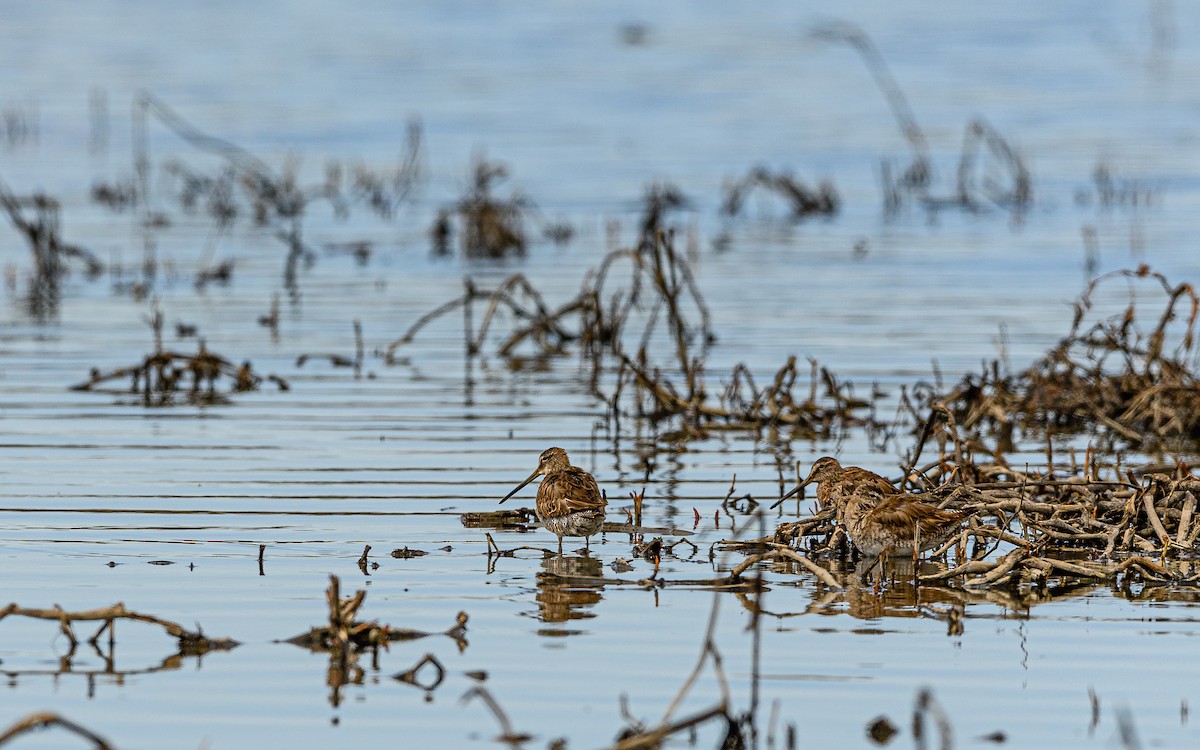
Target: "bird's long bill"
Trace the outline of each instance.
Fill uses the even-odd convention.
[[[505,496],[499,503],[502,504],[539,476],[540,471],[536,469],[533,473]]]
[[[788,499],[796,494],[810,482],[806,479],[788,492],[770,507],[773,509]]]

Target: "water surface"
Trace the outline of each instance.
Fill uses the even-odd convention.
[[[1034,175],[1034,207],[1018,222],[1005,210],[882,213],[880,160],[904,164],[909,151],[860,57],[807,34],[827,17],[782,1],[732,13],[723,3],[494,4],[220,4],[191,9],[151,2],[60,11],[40,4],[14,8],[0,35],[0,105],[35,124],[36,136],[4,145],[0,175],[17,194],[44,190],[63,201],[63,234],[115,267],[98,281],[70,276],[55,314],[33,318],[22,297],[32,261],[17,233],[0,229],[12,278],[0,310],[0,562],[7,598],[24,606],[88,609],[117,603],[244,643],[234,652],[173,661],[174,644],[153,627],[118,622],[114,663],[82,645],[71,659],[53,624],[9,618],[0,625],[0,669],[9,675],[0,725],[38,710],[56,710],[127,749],[378,744],[490,747],[501,729],[480,700],[462,701],[476,670],[532,748],[564,736],[571,747],[605,746],[623,725],[621,695],[637,720],[656,722],[695,663],[715,596],[702,588],[554,587],[543,575],[556,563],[530,551],[489,563],[483,531],[460,524],[461,512],[488,510],[533,468],[540,450],[559,444],[602,482],[618,523],[630,492],[646,488],[647,523],[692,529],[700,552],[666,557],[664,577],[715,576],[708,548],[729,534],[732,518],[719,510],[735,474],[738,494],[777,497],[780,472],[824,454],[892,474],[905,442],[876,453],[862,435],[779,447],[756,435],[720,434],[682,446],[658,445],[630,422],[614,437],[576,356],[515,371],[491,349],[468,363],[458,314],[430,325],[391,367],[378,354],[423,314],[461,292],[464,276],[485,287],[520,271],[556,305],[570,299],[615,236],[631,243],[646,185],[671,180],[691,199],[676,221],[718,334],[705,366],[716,389],[734,364],[745,361],[763,384],[790,355],[816,359],[865,392],[878,383],[892,409],[901,386],[940,375],[949,383],[1002,351],[1020,369],[1068,332],[1072,300],[1086,281],[1083,227],[1095,230],[1099,273],[1147,262],[1179,283],[1200,275],[1192,243],[1197,204],[1195,9],[1172,3],[1020,3],[994,8],[858,1],[838,7],[873,38],[930,139],[937,193],[951,192],[965,124],[982,115],[1020,150]],[[793,724],[802,745],[864,746],[866,722],[883,713],[904,729],[895,746],[912,743],[907,723],[918,688],[931,687],[965,747],[1000,729],[1014,746],[1107,747],[1115,743],[1118,710],[1128,709],[1143,744],[1189,747],[1198,737],[1180,708],[1195,697],[1189,666],[1197,628],[1191,591],[1140,594],[1097,585],[1031,608],[1000,598],[966,598],[965,634],[953,637],[902,591],[827,593],[795,570],[766,570],[758,715],[760,748]],[[390,222],[357,208],[345,222],[316,205],[303,221],[309,244],[371,240],[369,262],[323,251],[300,273],[296,298],[281,287],[285,246],[242,220],[216,242],[204,216],[182,217],[158,235],[153,295],[165,315],[167,348],[194,352],[197,340],[174,336],[176,322],[195,325],[211,350],[287,379],[292,388],[234,395],[230,405],[147,408],[136,395],[69,391],[91,371],[127,366],[151,352],[150,299],[134,299],[121,283],[138,276],[144,248],[135,220],[89,201],[91,183],[129,178],[131,102],[147,89],[197,126],[315,184],[331,158],[384,167],[401,158],[407,119],[421,118],[428,181]],[[458,199],[476,153],[505,163],[540,215],[578,230],[565,248],[538,239],[523,260],[483,262],[431,256],[427,232],[438,209]],[[442,631],[468,611],[468,647],[441,636],[394,646],[332,705],[326,658],[277,642],[324,622],[328,575],[368,592],[363,615],[401,627]],[[794,223],[776,200],[756,197],[736,221],[719,216],[722,183],[760,164],[834,182],[844,204],[836,218]],[[751,705],[752,647],[745,601],[722,594],[716,635],[737,708]],[[1153,194],[1149,205],[1100,205],[1092,175],[1098,163]],[[152,122],[152,156],[212,169],[215,162]],[[591,576],[632,553],[628,534],[594,539],[592,560],[569,558]],[[390,679],[430,652],[447,667],[446,681],[431,692]],[[367,353],[361,378],[302,353],[354,354],[353,321],[361,322]],[[236,263],[232,283],[195,290],[195,269],[228,258]],[[709,707],[721,693],[711,670],[700,679],[679,714]],[[500,546],[551,546],[553,537],[541,531],[494,533]],[[282,294],[278,335],[256,323]],[[73,741],[49,732],[24,744],[62,747]],[[379,567],[363,574],[355,563],[366,544]],[[430,554],[402,561],[387,554],[404,545]],[[638,558],[625,580],[649,576],[653,566]],[[697,744],[715,746],[719,728],[706,725]],[[1100,697],[1100,721],[1093,727],[1089,687]]]

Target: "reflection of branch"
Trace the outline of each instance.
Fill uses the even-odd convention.
[[[94,747],[100,750],[113,750],[113,746],[100,736],[83,726],[52,712],[40,712],[31,714],[19,720],[0,735],[0,745],[6,744],[11,740],[30,732],[52,726],[59,726],[93,743]]]
[[[446,673],[445,669],[439,660],[431,653],[426,653],[416,664],[407,671],[393,675],[393,679],[421,688],[427,691],[432,691],[444,681]],[[430,681],[426,683],[419,682],[418,675],[425,666],[432,666],[435,671],[435,677]]]
[[[912,719],[913,734],[919,748],[926,748],[925,737],[924,720],[926,715],[931,715],[937,728],[940,741],[940,747],[947,750],[953,746],[953,729],[948,716],[929,688],[921,688],[918,693]]]
[[[720,591],[715,591],[702,647],[695,666],[666,710],[658,727],[647,730],[636,726],[637,732],[626,735],[614,746],[614,750],[632,750],[636,748],[658,748],[665,738],[676,732],[703,722],[717,716],[724,716],[728,723],[730,732],[736,732],[737,722],[728,714],[731,703],[730,690],[723,667],[723,661],[715,640],[715,633],[721,600]],[[681,720],[672,722],[671,717],[687,695],[698,678],[706,662],[710,660],[721,692],[721,701],[713,707]],[[750,583],[755,591],[761,591],[761,577]],[[741,532],[735,530],[735,537]],[[738,577],[731,575],[731,580]]]
[[[31,678],[43,676],[59,677],[63,675],[70,675],[87,678],[89,698],[94,692],[95,680],[99,676],[126,678],[133,676],[155,674],[161,672],[181,669],[183,659],[189,656],[199,656],[178,651],[163,658],[160,664],[147,667],[124,669],[117,669],[111,651],[106,654],[98,645],[92,644],[96,654],[104,663],[104,668],[88,669],[77,669],[72,663],[74,656],[74,647],[65,654],[59,657],[57,669],[14,669],[0,670],[0,673],[14,681],[18,678]]]
[[[531,734],[515,732],[504,710],[485,688],[481,686],[474,686],[462,698],[463,703],[469,702],[471,698],[477,697],[483,701],[501,726],[502,734],[496,739],[514,747],[518,747],[533,738]]]

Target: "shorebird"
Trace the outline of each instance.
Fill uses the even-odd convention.
[[[594,477],[584,469],[571,465],[565,449],[553,447],[541,453],[537,468],[522,482],[499,502],[505,502],[540,475],[544,477],[538,488],[535,507],[537,515],[542,524],[558,537],[558,551],[561,556],[563,536],[581,536],[585,538],[585,550],[589,546],[588,538],[600,530],[605,519],[606,500],[600,491]]]
[[[953,534],[968,515],[964,512],[939,508],[897,488],[886,478],[859,467],[842,467],[836,458],[826,456],[813,463],[808,477],[782,499],[792,496],[804,486],[817,483],[817,497],[823,508],[833,506],[839,524],[843,526],[852,542],[864,555],[873,556],[910,552],[915,559],[919,552],[941,544]]]

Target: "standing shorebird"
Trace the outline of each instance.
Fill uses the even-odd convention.
[[[606,500],[600,491],[594,477],[584,469],[571,465],[566,450],[553,446],[541,454],[537,468],[521,483],[499,502],[503,503],[539,476],[545,476],[538,488],[535,507],[537,515],[542,524],[557,536],[560,556],[564,536],[581,536],[585,538],[585,549],[589,547],[588,537],[601,529],[605,518]]]
[[[939,508],[897,488],[884,477],[858,467],[842,467],[834,457],[823,457],[814,462],[807,478],[782,499],[790,497],[809,484],[817,484],[817,497],[823,508],[833,506],[839,524],[843,526],[852,542],[864,555],[885,557],[892,552],[911,552],[915,560],[919,552],[941,544],[955,532],[967,516],[965,512]]]

